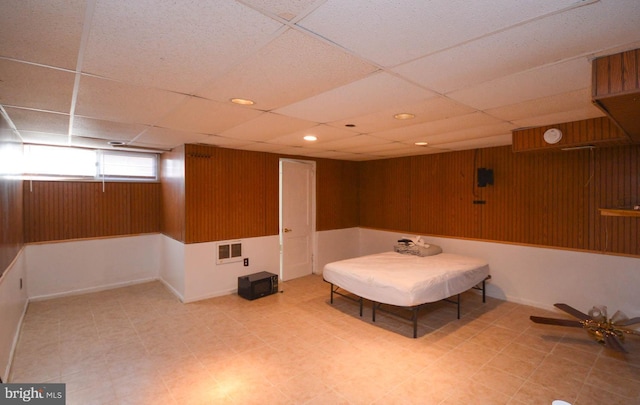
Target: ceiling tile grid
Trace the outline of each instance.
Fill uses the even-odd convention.
[[[640,47],[640,8],[635,0],[558,0],[550,2],[435,0],[409,0],[401,2],[358,0],[244,0],[216,2],[145,0],[49,0],[5,0],[0,3],[0,102],[26,143],[67,144],[109,148],[108,140],[125,141],[129,146],[168,149],[192,142],[240,149],[359,161],[510,144],[510,131],[517,128],[550,125],[605,115],[591,103],[591,59]],[[233,98],[251,99],[255,104],[240,106],[229,102]],[[397,113],[413,113],[412,119],[394,119]],[[304,135],[316,135],[316,142],[303,141]],[[412,145],[418,141],[430,142],[428,147]]]

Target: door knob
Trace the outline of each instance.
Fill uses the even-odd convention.
[[[284,232],[287,233],[292,231],[292,230],[288,228],[284,228]]]

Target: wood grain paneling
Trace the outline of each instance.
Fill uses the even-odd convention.
[[[318,231],[355,227],[359,225],[358,210],[359,197],[358,192],[358,163],[354,162],[324,159],[318,159],[316,172],[317,218],[316,226]]]
[[[161,155],[160,165],[161,193],[162,201],[161,208],[162,216],[161,225],[162,233],[178,241],[185,242],[185,162],[184,145],[169,152],[166,152]]]
[[[297,158],[301,157],[219,148],[206,145],[185,145],[185,189],[186,243],[193,243],[274,235],[279,234],[279,162],[281,158]],[[325,159],[300,158],[316,161],[316,230],[338,229],[358,226],[358,163]]]
[[[592,63],[592,94],[595,99],[602,97],[616,95],[622,93],[635,92],[640,91],[640,49],[636,49],[595,59]]]
[[[360,163],[360,226],[416,233],[458,237],[633,255],[640,256],[640,218],[602,217],[597,208],[634,205],[640,203],[640,146],[626,146],[570,151],[557,153],[513,154],[509,146],[420,156]],[[492,168],[494,172],[494,185],[481,188],[477,187],[475,174],[478,167]],[[485,204],[473,204],[474,200],[485,201]]]
[[[545,151],[555,150],[560,151],[564,148],[589,145],[600,146],[614,146],[628,144],[632,143],[629,138],[613,121],[605,117],[578,121],[548,126],[512,131],[512,147],[514,152]],[[561,130],[563,134],[562,139],[556,144],[551,145],[546,143],[543,138],[544,132],[551,128],[557,128]]]
[[[640,143],[640,49],[637,49],[595,59],[592,64],[592,96],[594,103],[624,131],[633,142]]]
[[[275,213],[266,211],[266,195],[268,178],[278,177],[278,166],[265,168],[266,153],[218,148],[205,145],[185,145],[185,171],[186,243],[192,243],[262,236],[266,235],[266,223],[273,223],[272,219],[266,217]],[[271,198],[277,198],[277,194]]]
[[[124,183],[115,182],[102,184],[98,182],[42,181],[26,181],[23,187],[25,242],[36,242],[124,235],[160,232],[160,207],[161,203],[159,183]]]
[[[11,168],[7,166],[5,161],[5,165],[1,165],[6,171],[0,171],[0,277],[18,255],[24,243],[22,218],[23,214],[22,189],[22,181],[16,178],[16,173],[11,173]],[[0,154],[5,160],[9,156],[16,157],[17,162],[22,155],[22,144],[11,130],[8,123],[2,114],[0,114]]]
[[[411,195],[411,158],[398,158],[365,162],[361,162],[359,180],[360,186],[359,190],[360,206],[360,226],[373,227],[395,230],[411,230],[411,209],[410,205]]]

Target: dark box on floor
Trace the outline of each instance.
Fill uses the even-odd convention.
[[[244,276],[238,277],[238,295],[248,300],[252,300],[272,294],[276,293],[278,290],[278,275],[264,271]]]

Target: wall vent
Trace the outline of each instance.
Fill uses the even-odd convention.
[[[233,241],[229,242],[223,242],[217,244],[217,264],[222,264],[242,261],[242,245],[241,241]]]

